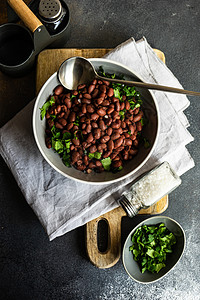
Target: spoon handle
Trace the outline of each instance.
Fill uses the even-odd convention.
[[[177,88],[154,84],[141,82],[133,81],[129,81],[117,79],[110,78],[104,77],[98,75],[97,78],[101,80],[106,80],[110,82],[116,83],[125,84],[129,86],[132,86],[144,88],[155,90],[177,93],[189,95],[196,96],[200,96],[200,92],[191,91]]]

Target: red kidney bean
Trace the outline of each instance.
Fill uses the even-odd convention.
[[[89,99],[93,98],[92,97],[89,93],[84,93],[84,98]]]
[[[95,88],[92,93],[92,95],[91,93],[92,98],[96,98],[99,92],[99,90]]]
[[[80,157],[80,156],[79,152],[73,150],[72,153],[71,157],[72,161],[72,164],[75,164],[78,160]]]
[[[118,152],[112,152],[110,156],[111,160],[114,160],[115,158],[118,154]]]
[[[68,131],[72,129],[74,124],[73,123],[69,123],[66,127],[66,128]]]
[[[67,121],[63,118],[61,118],[57,121],[64,127],[65,127],[67,123]]]
[[[86,104],[91,104],[91,100],[86,98],[82,98],[81,101],[81,103]]]
[[[99,118],[99,114],[95,113],[91,114],[91,120],[95,120],[95,121]]]
[[[101,92],[100,91],[99,98],[101,98],[105,99],[107,96],[105,93]]]
[[[84,89],[86,86],[86,84],[82,84],[78,85],[77,89],[80,90],[80,89]]]
[[[103,80],[103,83],[107,86],[111,85],[110,84],[110,82],[106,80]]]
[[[105,100],[102,102],[102,106],[109,106],[110,103],[109,100]]]
[[[114,168],[120,168],[118,167],[122,166],[122,161],[120,160],[119,160],[112,162],[113,169]]]
[[[92,147],[91,145],[89,149],[90,153],[94,153],[98,150],[97,149],[96,145],[92,145]]]
[[[50,115],[48,111],[47,111],[45,116],[47,120],[48,119],[50,118]]]
[[[113,88],[109,88],[107,93],[108,97],[112,97],[114,95],[114,91]]]
[[[95,161],[97,167],[101,167],[102,165],[101,161],[97,160],[96,159],[96,163]]]
[[[102,144],[106,143],[110,140],[110,136],[106,135],[104,135],[100,140],[100,141]]]
[[[121,120],[119,119],[116,120],[116,121],[111,124],[111,126],[113,129],[117,129],[120,128],[121,124]]]
[[[132,135],[130,135],[131,140],[135,140],[136,139],[136,135],[134,134]]]
[[[91,84],[88,88],[88,93],[90,94],[94,91],[95,87],[95,84]]]
[[[103,149],[101,145],[99,145],[97,146],[98,152],[102,153],[103,151]]]
[[[55,95],[60,96],[58,95],[62,94],[64,89],[62,85],[59,85],[55,88],[54,93]]]
[[[90,170],[91,169],[92,169],[96,167],[96,164],[94,162],[90,162],[88,166]]]
[[[110,156],[111,152],[112,151],[107,151],[103,154],[103,158],[106,158]]]
[[[70,98],[66,98],[65,97],[64,102],[66,105],[68,109],[70,109],[72,105],[71,99]]]
[[[123,138],[122,137],[118,138],[118,139],[114,141],[114,147],[115,149],[121,146],[123,142]]]
[[[74,122],[76,118],[76,116],[75,112],[72,111],[69,116],[69,118],[68,116],[69,122]]]
[[[136,125],[137,131],[141,131],[142,130],[142,126],[141,122],[137,122]]]
[[[119,101],[117,102],[115,102],[115,108],[117,112],[119,112],[121,108]]]
[[[129,126],[129,130],[131,133],[132,134],[133,134],[135,130],[133,125],[131,123]]]
[[[100,120],[99,122],[99,126],[102,131],[105,131],[107,127],[106,126],[103,120]]]
[[[83,123],[81,126],[81,129],[84,130],[86,128],[87,124]]]
[[[83,160],[84,163],[87,167],[89,159],[87,155],[84,155]]]
[[[96,122],[92,122],[92,124],[91,122],[92,128],[98,128],[98,124]]]
[[[109,151],[112,151],[114,148],[114,144],[113,140],[109,140],[108,142],[108,146],[107,146]]]
[[[112,116],[115,120],[119,115],[119,112],[115,111],[113,111]]]
[[[73,140],[72,138],[72,142],[75,146],[79,146],[80,144],[80,140],[75,138]]]
[[[125,106],[125,103],[123,101],[120,106],[120,110],[124,110]]]
[[[81,110],[82,108],[82,113],[85,114],[86,114],[87,110],[86,108],[86,104],[83,104]]]
[[[121,126],[123,129],[126,128],[126,124],[125,121],[122,121],[121,124]]]
[[[94,132],[94,137],[97,141],[101,136],[101,132],[100,128],[96,128],[95,130],[94,128],[93,134]]]
[[[87,105],[87,112],[92,113],[95,111],[95,110],[92,105]]]
[[[63,127],[60,123],[56,122],[55,125],[56,128],[59,129],[63,129]]]
[[[100,85],[99,90],[104,93],[106,93],[106,85],[102,85],[104,84]]]
[[[56,116],[57,118],[58,119],[63,118],[65,114],[66,113],[62,112]]]
[[[112,114],[114,111],[114,107],[109,107],[107,111],[107,114]]]
[[[125,102],[125,106],[126,110],[129,110],[130,109],[130,105],[129,101],[126,100]]]
[[[123,130],[120,126],[118,129],[114,129],[114,133],[117,133],[122,134]]]
[[[126,154],[124,154],[123,157],[124,160],[128,160],[129,156],[128,153]]]
[[[142,115],[143,114],[139,113],[133,117],[133,122],[135,122],[135,123],[141,120],[142,116]]]
[[[97,98],[96,101],[97,106],[102,104],[102,103],[104,100],[104,98],[100,97],[101,98]]]
[[[105,116],[106,115],[106,111],[102,108],[100,108],[97,110],[97,114],[100,116]]]
[[[113,131],[111,127],[108,127],[106,131],[107,135],[111,136]]]
[[[119,101],[119,99],[115,97],[112,97],[112,102],[114,103],[118,101]]]
[[[139,142],[138,141],[136,138],[133,142],[134,146],[137,147],[138,147]]]
[[[119,138],[120,138],[120,134],[118,132],[114,132],[111,136],[111,140],[115,140]]]
[[[89,133],[87,139],[86,138],[87,143],[91,143],[93,141],[93,137],[92,133]]]
[[[125,139],[124,142],[125,146],[131,146],[132,144],[132,140],[130,139]]]
[[[86,130],[87,133],[90,133],[92,129],[92,128],[91,124],[88,124],[85,130]]]

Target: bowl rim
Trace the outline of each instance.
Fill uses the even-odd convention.
[[[122,260],[123,266],[126,272],[129,276],[131,278],[135,281],[142,284],[149,284],[154,283],[159,280],[166,276],[177,264],[180,260],[185,250],[186,244],[186,237],[185,232],[183,228],[180,224],[180,223],[170,217],[161,215],[160,216],[156,216],[150,217],[142,221],[131,230],[128,235],[124,243],[122,253]],[[129,272],[125,264],[125,247],[132,234],[140,227],[144,224],[145,224],[146,221],[160,219],[158,218],[162,218],[167,219],[176,224],[181,230],[183,234],[183,248],[180,256],[176,262],[165,274],[158,278],[154,280],[146,282],[135,279]]]
[[[93,185],[101,185],[110,184],[118,182],[127,178],[138,171],[148,160],[153,152],[157,144],[158,139],[160,130],[160,117],[159,108],[156,97],[155,96],[152,92],[152,91],[148,89],[148,90],[150,94],[153,99],[155,107],[156,107],[157,115],[157,131],[154,143],[150,151],[146,157],[140,164],[140,165],[130,172],[121,177],[112,180],[102,181],[89,181],[73,177],[66,173],[61,170],[52,163],[48,158],[40,145],[40,143],[38,137],[37,138],[36,121],[37,117],[36,116],[38,112],[37,109],[37,105],[40,99],[43,92],[46,88],[51,80],[55,77],[57,77],[57,71],[56,71],[48,78],[41,88],[35,100],[32,117],[33,134],[38,148],[43,157],[53,169],[54,169],[65,177],[78,182]],[[102,58],[88,58],[89,61],[94,61],[112,63],[121,67],[125,69],[134,75],[140,80],[144,82],[144,79],[133,70],[128,67],[125,65],[120,63],[113,60]]]

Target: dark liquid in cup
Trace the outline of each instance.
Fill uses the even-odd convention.
[[[16,35],[11,38],[11,37],[4,38],[0,45],[0,63],[5,65],[12,66],[16,66],[21,64],[27,60],[30,56],[33,51],[33,44],[31,40],[29,39],[24,38],[23,36]]]

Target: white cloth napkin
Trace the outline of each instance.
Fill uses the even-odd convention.
[[[0,130],[0,153],[11,170],[28,203],[32,208],[46,231],[50,240],[62,235],[71,230],[117,207],[116,200],[125,188],[126,185],[143,173],[149,170],[158,164],[167,160],[180,176],[195,165],[185,146],[194,139],[190,134],[187,129],[189,125],[186,117],[182,111],[189,105],[189,101],[186,96],[178,94],[159,92],[155,91],[154,93],[157,99],[160,111],[161,119],[161,129],[157,145],[153,153],[146,164],[136,173],[132,176],[116,184],[112,184],[101,186],[91,185],[78,182],[66,178],[57,172],[44,160],[35,143],[32,131],[32,113],[34,100],[30,103]],[[179,82],[163,62],[157,56],[144,38],[137,43],[131,38],[106,55],[105,58],[120,62],[138,73],[145,81],[155,83],[182,88]]]

